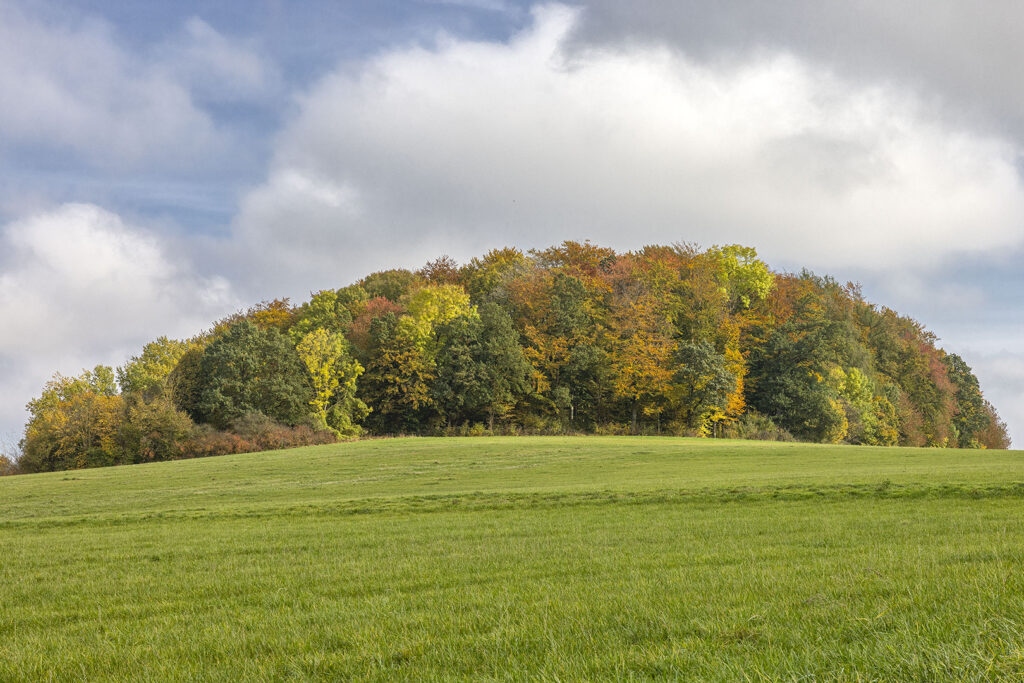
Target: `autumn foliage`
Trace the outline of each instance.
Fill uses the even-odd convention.
[[[1007,431],[964,360],[937,347],[935,337],[913,320],[865,301],[856,286],[809,274],[773,273],[751,248],[731,245],[702,250],[689,245],[651,246],[626,254],[587,243],[568,242],[542,251],[494,250],[461,266],[444,256],[415,272],[398,269],[374,273],[353,284],[315,293],[299,307],[284,299],[265,302],[214,324],[208,332],[186,341],[158,338],[116,371],[101,366],[72,379],[57,375],[29,405],[31,415],[21,446],[21,470],[38,471],[190,457],[321,442],[364,434],[568,433],[575,432],[671,434],[793,439],[852,444],[1006,448]]]

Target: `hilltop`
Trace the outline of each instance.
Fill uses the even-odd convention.
[[[77,377],[56,376],[30,405],[19,469],[41,471],[182,458],[327,442],[368,434],[673,434],[879,445],[1006,448],[1006,430],[965,360],[938,347],[934,336],[916,321],[864,300],[857,286],[814,275],[772,272],[752,248],[730,245],[702,250],[688,245],[650,246],[627,254],[585,243],[567,242],[541,251],[494,250],[461,266],[443,257],[414,272],[398,269],[371,274],[352,284],[317,292],[297,306],[284,299],[265,302],[214,324],[208,331],[189,340],[156,339],[118,369],[100,366]]]

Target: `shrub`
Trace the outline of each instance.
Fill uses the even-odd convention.
[[[769,418],[754,411],[749,411],[741,416],[736,422],[725,427],[722,431],[723,438],[729,438],[770,441],[781,441],[792,442],[796,439],[786,430],[778,426]]]
[[[4,454],[0,454],[0,476],[7,476],[17,474],[18,472],[17,462],[10,457]]]
[[[250,412],[244,415],[232,423],[231,430],[221,431],[206,425],[196,427],[182,445],[182,457],[189,458],[253,452],[333,443],[338,440],[332,432],[324,430],[317,430],[307,425],[289,427],[276,422],[261,413]]]

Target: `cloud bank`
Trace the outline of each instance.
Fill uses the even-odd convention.
[[[912,97],[888,85],[858,85],[786,52],[759,53],[725,63],[702,62],[666,45],[634,44],[569,49],[579,12],[559,5],[535,10],[533,24],[507,43],[471,42],[441,35],[435,46],[402,48],[335,71],[299,99],[300,115],[280,134],[268,180],[245,198],[234,225],[234,240],[249,248],[245,262],[271,256],[280,271],[281,259],[320,281],[395,263],[395,244],[414,262],[445,252],[461,258],[498,244],[543,245],[563,239],[589,239],[625,249],[652,242],[749,243],[773,260],[829,268],[870,264],[870,268],[927,268],[955,254],[992,252],[1021,245],[1024,201],[1013,144],[949,127]]]

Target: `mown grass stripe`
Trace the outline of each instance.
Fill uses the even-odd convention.
[[[448,495],[419,495],[369,498],[298,505],[268,504],[210,510],[185,508],[117,515],[68,515],[0,521],[0,529],[13,529],[126,524],[156,520],[255,519],[274,517],[352,515],[443,512],[452,510],[479,511],[517,509],[521,510],[587,506],[665,504],[754,504],[766,501],[833,501],[857,499],[956,499],[971,500],[1013,498],[1024,498],[1024,481],[981,486],[963,483],[935,485],[896,484],[884,481],[874,484],[803,486],[796,485],[639,491],[604,490],[579,492],[523,493],[500,493],[478,492]]]

